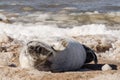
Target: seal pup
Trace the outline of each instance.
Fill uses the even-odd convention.
[[[20,59],[19,57],[21,67],[24,68],[34,68],[40,70],[41,66],[45,68],[47,70],[49,70],[55,72],[68,71],[80,69],[83,65],[92,61],[95,61],[93,62],[97,63],[97,57],[94,52],[94,51],[87,47],[88,46],[83,45],[76,41],[72,39],[60,39],[60,40],[56,42],[58,43],[52,44],[51,45],[38,41],[31,41],[27,43],[20,54]]]

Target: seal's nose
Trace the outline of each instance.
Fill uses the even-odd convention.
[[[30,46],[30,49],[34,49],[34,46]]]
[[[35,49],[35,47],[33,46],[29,46],[28,49],[30,51],[34,51]]]

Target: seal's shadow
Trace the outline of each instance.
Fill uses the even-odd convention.
[[[76,72],[77,70],[77,72],[81,71],[79,72],[84,71],[101,71],[102,66],[106,64],[85,64],[85,65],[80,68],[81,69],[67,71],[63,71],[59,72],[60,73],[67,72]],[[112,67],[112,70],[117,70],[117,65],[112,64],[108,64]],[[56,72],[52,71],[54,73],[58,73],[58,72],[54,71]]]
[[[86,65],[82,66],[81,70],[84,71],[85,70],[86,71],[97,70],[101,70],[102,66],[106,64],[84,64]],[[117,70],[117,65],[112,64],[108,64],[112,67],[112,70]]]

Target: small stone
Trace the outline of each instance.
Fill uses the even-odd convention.
[[[112,67],[108,64],[106,64],[102,66],[102,71],[112,70]]]

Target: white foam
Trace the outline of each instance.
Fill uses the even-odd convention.
[[[90,25],[76,26],[72,29],[71,30],[71,35],[74,35],[72,36],[77,35],[89,35],[102,34],[110,34],[108,30],[107,32],[107,27],[106,29],[105,25],[99,24],[101,25],[96,24],[92,24]]]
[[[79,26],[75,26],[72,28],[58,28],[57,26],[53,25],[48,25],[32,24],[27,25],[21,24],[12,24],[0,23],[0,34],[6,33],[8,35],[18,39],[21,40],[25,41],[26,40],[35,39],[39,38],[39,39],[43,38],[42,39],[44,38],[55,37],[55,36],[60,37],[69,37],[83,35],[89,35],[104,34],[109,34],[114,36],[118,36],[120,32],[120,31],[117,31],[107,30],[106,26],[101,24],[102,25],[96,24],[87,25]]]

